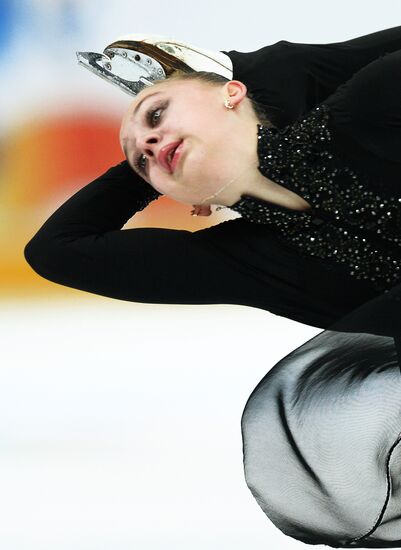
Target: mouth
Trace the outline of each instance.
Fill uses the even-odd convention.
[[[183,141],[181,141],[179,145],[169,154],[169,162],[172,173],[174,173],[175,170],[181,154],[183,147]]]
[[[182,148],[183,140],[179,140],[171,143],[165,146],[159,151],[158,158],[159,164],[165,168],[169,173],[173,173],[178,161],[179,154]]]

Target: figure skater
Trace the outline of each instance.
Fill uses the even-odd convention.
[[[79,190],[52,214],[24,248],[25,259],[40,276],[62,285],[113,298],[144,303],[191,304],[231,304],[250,305],[324,330],[278,362],[256,386],[245,406],[241,421],[246,483],[269,519],[285,534],[308,544],[325,544],[332,547],[401,547],[401,373],[401,26],[335,44],[298,44],[282,41],[253,52],[212,52],[176,42],[126,36],[110,44],[107,64],[101,53],[86,57],[93,71],[135,96],[122,121],[119,140],[127,158]],[[134,214],[162,195],[193,206],[195,213],[208,215],[213,205],[232,209],[242,216],[199,231],[153,228],[121,229]],[[151,63],[156,72],[134,81],[113,72],[112,53],[118,61]]]

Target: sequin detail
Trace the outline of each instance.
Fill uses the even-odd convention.
[[[330,112],[328,105],[321,104],[302,119],[282,129],[268,128],[258,124],[258,146],[259,170],[266,177],[299,195],[311,205],[310,209],[302,211],[294,210],[245,194],[230,208],[240,213],[242,217],[256,223],[268,224],[274,228],[283,242],[297,249],[302,255],[313,256],[349,266],[349,272],[353,277],[370,281],[377,290],[386,292],[401,279],[401,198],[377,193],[369,190],[369,183],[365,174],[349,167],[330,150],[331,134],[328,127]]]

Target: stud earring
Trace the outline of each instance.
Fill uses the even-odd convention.
[[[224,104],[227,109],[233,109],[234,107],[234,105],[232,105],[229,99],[225,99],[225,100]]]

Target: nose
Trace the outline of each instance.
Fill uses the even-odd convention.
[[[160,145],[161,137],[157,132],[151,131],[153,132],[148,132],[143,134],[137,138],[137,149],[142,153],[148,157],[157,156],[157,151]]]

